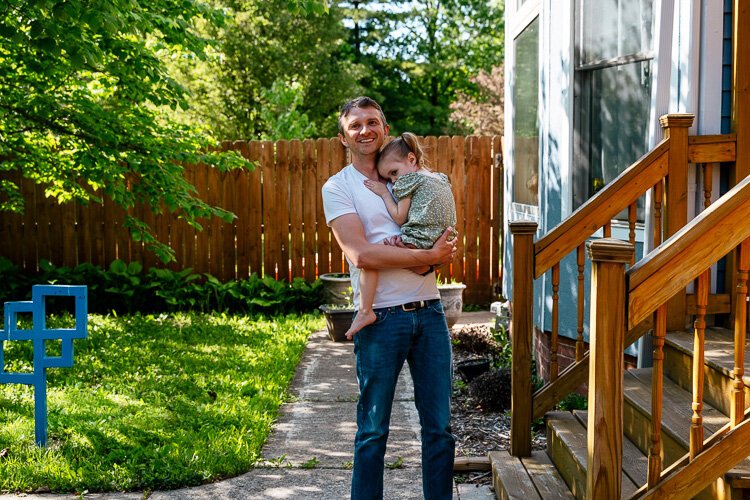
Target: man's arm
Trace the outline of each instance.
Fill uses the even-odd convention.
[[[356,213],[342,215],[329,223],[342,250],[356,267],[368,269],[405,268],[420,268],[427,271],[427,266],[451,262],[456,246],[455,240],[447,242],[448,232],[442,235],[435,243],[431,249],[410,249],[380,244],[372,244],[367,241],[362,223]]]

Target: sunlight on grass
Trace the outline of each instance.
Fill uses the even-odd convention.
[[[113,491],[175,488],[204,483],[248,471],[257,459],[285,394],[310,332],[323,327],[322,319],[312,316],[292,316],[272,320],[223,315],[165,314],[157,316],[90,316],[89,339],[76,341],[74,368],[48,370],[49,447],[41,450],[34,445],[33,390],[23,385],[0,385],[0,450],[7,449],[7,455],[0,459],[0,491],[27,492],[47,485],[54,492]],[[29,369],[32,349],[22,343],[6,342],[6,370]]]

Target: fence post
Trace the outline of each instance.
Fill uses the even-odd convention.
[[[511,456],[531,456],[532,395],[531,370],[533,327],[533,273],[534,253],[533,238],[538,226],[535,222],[518,221],[510,223],[510,230],[513,236],[513,292],[511,332],[512,336],[512,359],[511,434]]]
[[[587,249],[592,263],[590,357],[589,367],[588,456],[586,498],[621,498],[622,484],[621,472],[622,466],[623,404],[623,370],[626,290],[625,285],[625,265],[630,262],[634,251],[633,245],[628,242],[608,238],[592,242]]]
[[[690,114],[668,114],[660,117],[660,123],[663,129],[664,137],[669,139],[668,166],[668,174],[666,180],[666,215],[664,227],[664,241],[687,224],[688,182],[688,129],[693,125],[694,115]],[[667,330],[683,330],[686,325],[686,314],[685,291],[683,290],[672,298],[668,303]]]

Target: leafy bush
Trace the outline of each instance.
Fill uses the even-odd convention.
[[[120,260],[113,261],[107,270],[86,263],[73,267],[57,267],[46,261],[41,261],[39,273],[26,273],[6,259],[0,257],[0,278],[4,285],[0,290],[0,301],[21,300],[30,297],[32,284],[79,284],[88,286],[89,311],[97,313],[115,312],[119,314],[172,312],[177,311],[218,312],[273,315],[313,311],[322,301],[322,287],[320,282],[309,283],[300,278],[295,278],[291,283],[253,275],[245,280],[222,282],[210,274],[196,274],[190,268],[178,271],[154,267],[146,271],[138,261],[127,264]]]

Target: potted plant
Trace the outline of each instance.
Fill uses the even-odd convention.
[[[356,311],[353,304],[353,292],[349,282],[347,281],[347,287],[342,291],[336,291],[336,298],[341,302],[337,303],[326,303],[318,307],[325,315],[328,334],[330,339],[337,342],[350,340],[345,337],[345,333],[351,325]]]
[[[344,305],[350,302],[351,284],[349,273],[326,273],[319,276],[323,286],[323,291],[324,299],[326,304],[333,304]]]
[[[351,325],[356,311],[352,304],[324,304],[318,307],[323,313],[326,319],[326,323],[329,337],[333,342],[340,342],[350,340],[345,337],[345,333]]]
[[[455,280],[449,280],[442,281],[438,275],[438,288],[448,327],[449,328],[453,327],[458,321],[462,313],[463,307],[463,292],[466,287],[463,283],[456,282]]]

